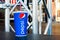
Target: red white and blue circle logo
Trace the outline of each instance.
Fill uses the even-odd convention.
[[[19,17],[21,18],[21,19],[25,17],[25,14],[24,13],[20,13]]]

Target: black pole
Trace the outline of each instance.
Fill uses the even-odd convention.
[[[29,0],[27,0],[27,5],[29,10],[30,9],[29,4]]]
[[[46,0],[43,0],[44,8],[45,6],[45,11],[48,17],[49,19],[50,17],[46,4]]]

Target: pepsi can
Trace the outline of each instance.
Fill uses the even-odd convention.
[[[21,36],[26,36],[27,34],[27,24],[28,16],[28,12],[24,11],[17,11],[19,12],[14,12],[14,22],[15,32],[16,36],[20,37]]]

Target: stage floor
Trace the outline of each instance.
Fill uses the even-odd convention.
[[[60,40],[60,36],[58,35],[54,35],[56,36],[52,35],[50,36],[44,35],[36,35],[30,34],[25,37],[16,37],[14,33],[10,32],[6,33],[7,32],[0,32],[0,40]]]

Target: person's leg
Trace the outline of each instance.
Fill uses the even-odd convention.
[[[45,14],[45,22],[47,23],[48,22],[47,19],[47,14]]]

